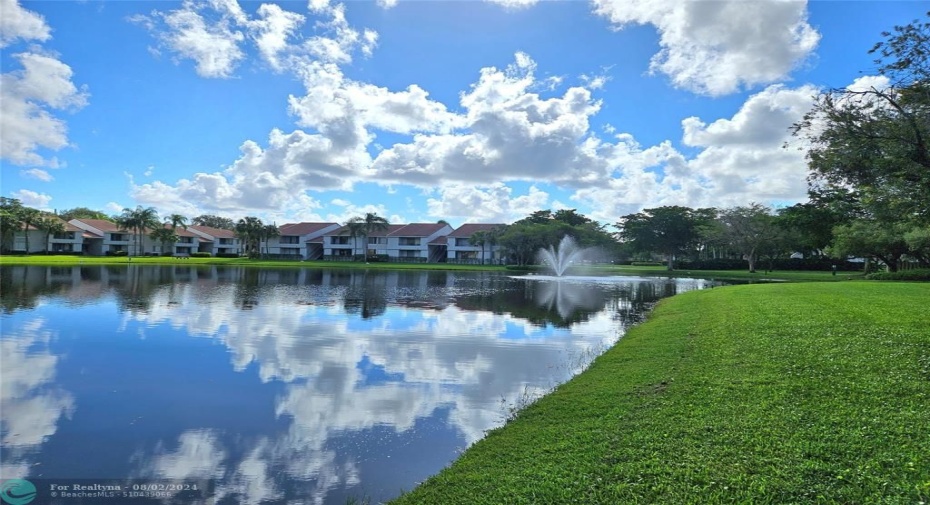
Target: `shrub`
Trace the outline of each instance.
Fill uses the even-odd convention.
[[[908,270],[895,272],[878,272],[867,275],[866,278],[870,280],[893,281],[922,281],[926,282],[930,281],[930,269],[916,269],[912,270]]]
[[[212,254],[208,252],[194,252],[189,255],[192,257],[203,258],[207,258],[212,257]]]
[[[241,254],[235,253],[218,253],[214,255],[216,256],[214,257],[221,258],[239,258]]]
[[[105,252],[105,256],[109,256],[122,257],[127,256],[127,251],[113,251],[109,250]]]
[[[665,264],[660,262],[644,261],[633,261],[629,263],[632,266],[662,266]]]

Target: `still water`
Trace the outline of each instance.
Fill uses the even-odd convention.
[[[217,504],[345,503],[355,499],[377,502],[399,495],[446,466],[488,430],[503,425],[512,408],[570,378],[615,341],[660,298],[713,285],[713,281],[657,278],[582,278],[558,280],[483,272],[378,271],[193,267],[94,266],[90,267],[5,267],[1,268],[0,376],[2,380],[0,474],[3,479],[119,479],[128,482],[156,479],[212,482]]]

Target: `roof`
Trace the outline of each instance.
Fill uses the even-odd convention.
[[[429,242],[429,245],[446,245],[447,243],[447,236],[441,236]]]
[[[180,226],[174,229],[175,234],[179,237],[191,237],[195,238],[202,239],[200,236]],[[166,229],[172,229],[169,223],[165,223],[163,227]]]
[[[104,232],[116,232],[129,233],[130,231],[119,228],[115,223],[105,220],[94,219],[76,218],[71,221],[78,221],[92,227]]]
[[[405,225],[400,228],[389,233],[390,236],[421,237],[427,237],[448,226],[447,224],[441,223],[414,223]]]
[[[299,223],[291,223],[282,225],[278,228],[280,235],[297,236],[301,236],[311,234],[333,226],[339,223],[304,222]]]
[[[91,239],[102,239],[102,237],[98,235],[88,231],[84,231],[82,234],[83,239],[84,238]]]
[[[409,225],[390,224],[386,230],[376,230],[372,232],[371,236],[378,237],[390,235],[395,231],[399,230]],[[341,227],[330,232],[326,233],[326,235],[349,235],[349,231],[348,226],[341,226]]]
[[[450,237],[458,237],[467,238],[472,236],[476,231],[489,231],[499,227],[507,226],[503,224],[492,224],[472,223],[470,224],[464,224],[448,235]]]
[[[207,226],[195,225],[189,225],[187,228],[196,230],[211,236],[215,238],[235,238],[235,232],[231,230],[216,228]]]

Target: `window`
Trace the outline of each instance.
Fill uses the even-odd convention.
[[[369,237],[368,240],[368,244],[371,245],[383,245],[387,243],[387,237]]]
[[[282,244],[299,244],[299,236],[281,236],[280,239],[279,243]]]
[[[475,251],[457,251],[456,254],[456,259],[476,259],[477,257],[477,252]]]
[[[403,250],[399,251],[399,257],[404,258],[420,257],[419,252],[420,251],[412,250]]]
[[[222,245],[228,245],[232,244],[232,239],[226,238],[220,238],[219,240],[219,244]]]
[[[125,241],[128,239],[124,237],[124,234],[118,233],[110,233],[110,240],[115,242],[120,241]]]
[[[74,240],[74,232],[64,232],[62,233],[55,233],[53,236],[54,239],[63,240]]]
[[[331,244],[336,245],[348,245],[349,243],[349,238],[351,237],[345,236],[334,236],[336,237],[331,237]]]
[[[470,243],[470,238],[462,238],[460,237],[455,239],[456,242],[455,245],[461,247],[465,247],[472,246],[471,241]]]
[[[400,237],[399,240],[399,246],[420,246],[420,237]]]

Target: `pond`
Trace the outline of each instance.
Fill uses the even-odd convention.
[[[2,382],[0,477],[34,479],[112,479],[132,482],[158,479],[209,482],[219,504],[345,503],[352,500],[386,501],[438,472],[490,429],[503,425],[515,409],[576,374],[641,318],[657,299],[716,284],[708,280],[627,277],[551,279],[482,272],[249,269],[233,267],[78,266],[74,267],[3,267],[0,271],[2,295],[0,378]],[[88,498],[61,503],[98,503]]]

